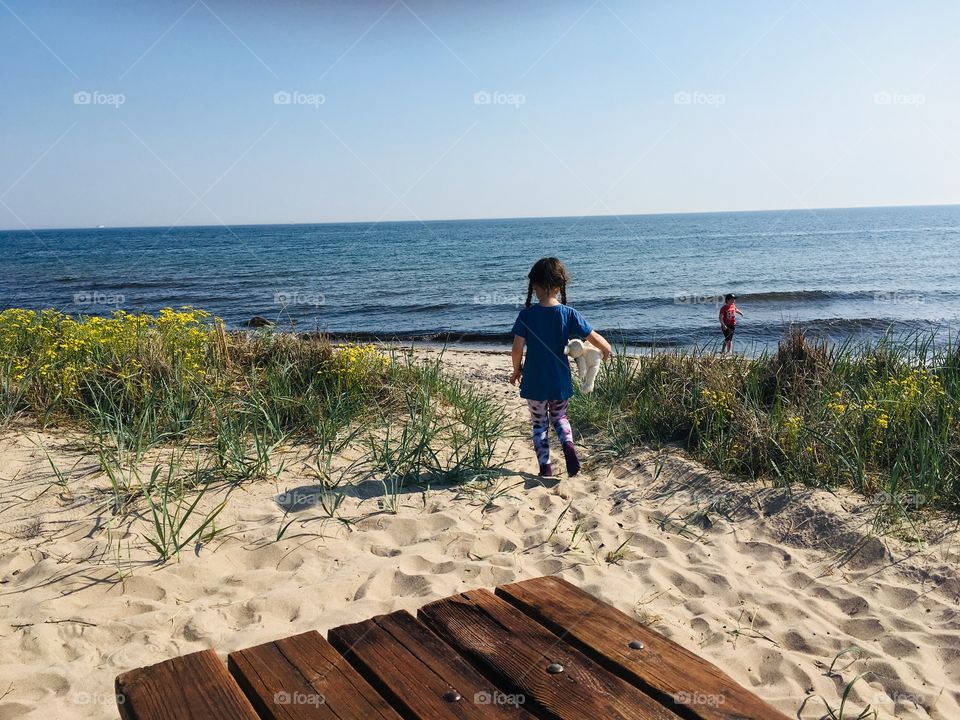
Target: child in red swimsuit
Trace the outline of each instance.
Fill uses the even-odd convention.
[[[719,315],[720,323],[724,338],[724,343],[722,353],[732,352],[732,343],[737,321],[736,315],[743,316],[743,313],[738,310],[735,301],[737,296],[731,293],[725,296],[725,304],[720,308]]]

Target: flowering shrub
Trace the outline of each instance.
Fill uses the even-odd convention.
[[[362,403],[367,391],[382,386],[391,361],[373,344],[342,344],[333,349],[323,337],[304,337],[284,333],[250,336],[224,334],[218,320],[200,309],[163,309],[156,315],[128,313],[118,310],[108,317],[72,317],[53,310],[38,311],[13,309],[0,312],[0,388],[22,408],[47,413],[52,407],[82,418],[104,413],[123,423],[146,421],[163,427],[158,432],[182,433],[187,425],[203,422],[215,407],[252,393],[276,413],[275,424],[292,425],[310,413],[303,410],[303,401],[316,398]]]
[[[725,359],[679,351],[617,360],[603,371],[594,392],[571,403],[571,414],[579,430],[605,443],[608,450],[619,454],[646,442],[683,442],[691,451],[715,467],[733,473],[822,486],[849,484],[875,497],[879,488],[887,491],[885,497],[912,496],[911,508],[926,506],[960,507],[960,347],[915,340],[900,343],[886,339],[859,347],[832,348],[808,345],[801,333],[786,339],[774,355],[754,359],[741,357]]]
[[[188,383],[204,377],[211,338],[211,326],[208,313],[189,307],[177,311],[167,308],[156,317],[117,310],[109,317],[89,317],[75,318],[53,310],[36,311],[19,309],[0,311],[0,373],[6,373],[13,383],[26,385],[26,394],[40,400],[77,397],[85,380],[105,375],[130,381],[142,380],[145,373],[162,373]]]
[[[382,375],[390,367],[390,360],[381,351],[378,347],[372,344],[336,344],[332,364],[335,374],[347,387],[358,387],[371,376]]]

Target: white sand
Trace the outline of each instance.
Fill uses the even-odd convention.
[[[837,707],[845,684],[864,672],[849,700],[857,710],[870,702],[885,717],[960,719],[960,547],[955,523],[937,522],[924,531],[925,543],[869,536],[871,513],[865,501],[851,494],[798,490],[793,494],[724,481],[676,453],[664,462],[650,451],[549,487],[522,476],[505,477],[500,488],[515,487],[486,507],[484,493],[450,489],[405,494],[397,514],[377,513],[379,497],[345,499],[339,513],[360,520],[349,529],[314,506],[298,511],[284,538],[275,541],[284,514],[275,501],[277,493],[315,485],[303,464],[292,461],[277,481],[253,483],[203,499],[207,507],[229,496],[218,526],[230,526],[222,538],[158,567],[141,537],[145,522],[107,532],[108,514],[97,514],[90,498],[110,487],[93,456],[72,438],[20,428],[0,439],[0,718],[116,718],[113,682],[119,672],[204,648],[227,652],[311,629],[326,629],[467,590],[556,572],[708,659],[792,717],[810,691]],[[505,354],[446,352],[449,367],[503,395],[516,415],[518,436],[511,468],[535,473],[537,464],[526,437],[525,407],[505,381],[510,362]],[[45,450],[68,476],[69,492],[55,485]],[[836,653],[855,644],[864,651],[859,661],[846,654],[827,672]],[[814,699],[801,717],[821,717],[826,708]],[[614,565],[605,558],[626,540],[626,556]],[[568,504],[570,509],[552,539],[549,532]],[[688,515],[714,505],[706,521]]]

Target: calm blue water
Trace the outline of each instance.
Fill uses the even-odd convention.
[[[772,212],[408,223],[74,230],[0,233],[0,307],[54,308],[73,313],[106,314],[116,309],[153,312],[165,306],[191,305],[212,311],[236,328],[256,314],[304,330],[408,336],[454,336],[503,341],[524,298],[528,268],[541,256],[558,255],[574,275],[567,297],[600,330],[633,344],[694,345],[718,340],[716,296],[733,290],[745,315],[737,335],[742,347],[775,343],[789,323],[799,323],[836,340],[846,336],[944,327],[943,335],[960,327],[960,206]]]

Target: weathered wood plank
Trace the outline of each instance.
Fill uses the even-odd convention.
[[[228,654],[229,670],[261,716],[274,720],[400,720],[400,716],[318,632],[312,631]]]
[[[526,696],[524,707],[540,717],[568,720],[595,718],[606,720],[675,720],[678,716],[636,687],[608,671],[525,614],[487,590],[476,590],[428,604],[420,609],[419,617],[458,651],[509,692]],[[563,672],[551,673],[559,667]]]
[[[345,656],[375,688],[407,717],[419,720],[442,720],[447,718],[461,720],[525,720],[532,718],[511,697],[482,675],[435,634],[405,610],[378,617],[369,620],[332,629],[328,634],[331,644]]]
[[[118,675],[115,683],[120,715],[124,720],[258,720],[259,716],[213,650],[204,650]]]
[[[786,716],[737,683],[713,664],[641,624],[615,608],[560,578],[547,576],[498,587],[496,593],[612,672],[674,707],[687,716],[704,720],[725,720],[753,718],[760,720],[789,720]],[[630,648],[631,641],[643,643],[642,649]]]

